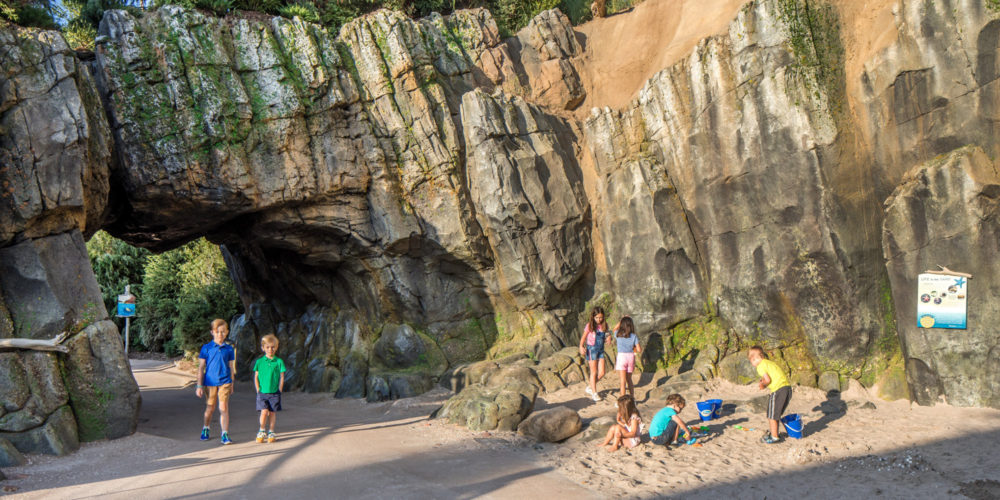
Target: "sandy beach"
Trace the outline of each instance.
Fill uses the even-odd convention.
[[[693,385],[683,393],[690,403],[681,414],[689,424],[699,421],[692,402],[710,397],[724,399],[723,417],[707,423],[710,435],[700,440],[702,446],[656,447],[645,440],[637,448],[611,453],[584,439],[585,431],[561,443],[538,443],[510,432],[475,432],[427,417],[451,394],[441,388],[416,398],[370,404],[357,400],[337,400],[326,394],[289,393],[279,423],[279,442],[270,445],[254,443],[255,417],[249,386],[238,387],[233,401],[232,446],[219,446],[217,426],[209,443],[197,440],[201,405],[193,395],[191,376],[159,360],[132,360],[144,397],[139,433],[125,439],[84,444],[80,451],[67,457],[31,456],[29,465],[4,469],[3,494],[15,498],[272,498],[277,495],[301,498],[518,498],[530,497],[619,498],[699,498],[706,494],[724,498],[997,498],[1000,494],[1000,476],[995,451],[1000,443],[1000,411],[946,406],[922,407],[908,403],[872,400],[858,387],[832,398],[817,389],[796,388],[789,410],[803,416],[805,437],[765,446],[759,442],[765,422],[763,415],[749,410],[743,402],[764,392],[718,380]],[[540,397],[535,410],[562,404],[577,409],[585,423],[615,413],[611,395],[614,378],[609,375],[601,384],[604,401],[596,403],[584,398],[582,383]],[[645,375],[638,386],[640,411],[647,422],[663,403],[649,399],[649,393],[666,375]]]

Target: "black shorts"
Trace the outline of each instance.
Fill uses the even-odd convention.
[[[259,411],[265,410],[274,412],[275,411],[281,411],[281,392],[277,393],[258,393],[256,400],[256,409]]]
[[[678,427],[677,423],[671,420],[665,428],[663,433],[655,437],[651,436],[651,443],[659,445],[669,445],[673,441],[675,432],[676,432]]]
[[[768,403],[767,416],[768,420],[779,420],[782,415],[787,408],[789,402],[791,397],[791,386],[784,386],[772,393],[770,395]]]

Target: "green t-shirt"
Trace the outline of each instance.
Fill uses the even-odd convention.
[[[253,370],[256,374],[261,394],[262,393],[270,394],[279,392],[280,374],[285,372],[286,368],[283,362],[280,358],[276,357],[270,359],[264,356],[255,361]]]
[[[766,375],[770,378],[771,382],[767,387],[772,393],[781,388],[790,385],[787,377],[782,369],[777,364],[772,361],[767,359],[762,359],[756,368],[757,374],[762,377]]]

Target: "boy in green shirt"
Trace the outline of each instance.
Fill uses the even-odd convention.
[[[767,417],[769,425],[769,433],[764,436],[761,441],[766,444],[772,444],[778,442],[778,422],[787,407],[791,394],[791,388],[785,373],[776,363],[767,359],[763,349],[759,346],[754,346],[748,350],[748,360],[756,368],[757,374],[762,377],[758,384],[760,389],[768,388],[771,392],[768,404]]]
[[[276,412],[281,410],[281,392],[283,387],[286,368],[282,360],[275,356],[279,342],[276,336],[269,334],[262,338],[262,348],[265,355],[255,361],[254,368],[254,381],[257,393],[256,404],[256,409],[261,412],[259,432],[256,437],[257,443],[262,443],[266,437],[268,444],[275,441]],[[265,434],[265,424],[269,424],[269,432]]]

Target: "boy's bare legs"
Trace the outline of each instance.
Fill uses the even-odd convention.
[[[776,439],[778,438],[778,422],[777,420],[769,419],[768,422],[771,435],[773,437]]]
[[[259,429],[264,430],[268,421],[268,417],[270,412],[267,410],[261,410],[260,414],[259,423]]]
[[[203,424],[204,427],[209,427],[212,416],[214,412],[214,405],[207,405],[204,415]]]
[[[223,401],[220,397],[219,404],[220,418],[220,422],[222,429],[223,434],[228,432],[229,418],[228,404],[228,400]],[[211,409],[210,407],[206,414],[206,423],[211,415]]]
[[[271,411],[273,412],[269,412],[269,431],[273,433],[275,429],[276,423],[276,412]]]

